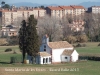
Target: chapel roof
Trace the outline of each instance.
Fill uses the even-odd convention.
[[[45,52],[38,52],[39,55],[43,57],[47,56],[51,56],[49,53]]]
[[[66,48],[73,48],[73,46],[66,41],[59,41],[55,42],[49,42],[48,46],[53,49]]]
[[[71,56],[71,54],[72,54],[74,50],[64,50],[62,54],[62,55],[66,55]]]

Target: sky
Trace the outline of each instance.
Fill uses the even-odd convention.
[[[52,4],[65,5],[70,5],[73,4],[71,5],[75,4],[79,4],[83,2],[89,2],[87,1],[96,2],[100,2],[100,0],[0,0],[0,2],[4,1],[9,4],[9,3],[13,3],[24,2],[29,2],[41,4]]]

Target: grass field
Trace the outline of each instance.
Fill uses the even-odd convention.
[[[100,75],[100,61],[79,61],[75,63],[71,63],[59,64],[43,65],[27,64],[16,63],[14,64],[9,64],[10,60],[10,57],[14,56],[20,59],[22,57],[19,49],[18,46],[1,46],[0,49],[0,75]],[[97,43],[86,43],[86,47],[74,48],[77,50],[79,54],[92,55],[100,55],[100,47],[96,46],[99,44]],[[3,51],[7,48],[12,48],[13,51],[11,52],[7,52],[7,53]],[[13,54],[14,49],[17,53],[18,54]]]
[[[51,65],[29,65],[15,64],[11,65],[11,64],[5,66],[7,67],[4,67],[4,66],[0,68],[0,75],[100,75],[100,62],[96,61],[80,61],[82,62],[73,63],[59,64],[53,65],[55,64]]]
[[[79,47],[75,48],[78,52],[80,55],[94,55],[92,56],[98,55],[99,57],[100,53],[100,46],[97,45],[100,43],[100,42],[96,42],[90,43],[92,42],[88,43],[84,43],[86,44],[86,47]]]

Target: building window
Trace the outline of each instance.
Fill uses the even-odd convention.
[[[51,58],[49,58],[49,62],[51,62]]]
[[[67,57],[64,58],[67,59]]]
[[[46,48],[46,46],[44,44],[44,48]]]
[[[43,58],[43,65],[45,62],[45,58]]]
[[[48,58],[46,58],[46,63],[48,63]]]
[[[43,50],[46,51],[46,49]]]

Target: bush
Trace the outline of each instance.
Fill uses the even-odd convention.
[[[79,56],[79,60],[91,60],[96,61],[100,61],[100,57],[94,56]]]
[[[73,47],[76,47],[74,44]]]
[[[75,43],[76,41],[76,37],[75,37],[71,35],[69,36],[67,36],[66,41],[68,41],[70,43]]]
[[[9,48],[4,51],[6,52],[11,52],[12,50],[13,49]]]
[[[0,38],[0,46],[4,46],[8,44],[7,40],[4,38]]]
[[[97,45],[100,46],[100,43]]]
[[[76,47],[82,47],[82,45],[81,44],[77,44]]]
[[[14,57],[10,57],[10,63],[21,63],[22,62],[22,58]]]
[[[10,36],[12,37],[8,37],[7,40],[10,46],[11,45],[18,45],[19,41],[18,43],[18,37],[16,36]]]
[[[81,45],[84,47],[86,47],[86,44]]]
[[[17,54],[18,53],[14,50],[13,54]]]
[[[86,44],[77,44],[76,47],[86,47]]]
[[[80,35],[76,37],[78,42],[82,42],[81,43],[89,41],[88,40],[88,39],[86,35]]]

